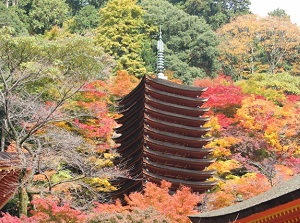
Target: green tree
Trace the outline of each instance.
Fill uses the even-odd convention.
[[[28,12],[28,21],[30,29],[30,32],[38,34],[44,34],[45,30],[50,30],[54,25],[61,26],[66,19],[68,18],[69,14],[69,8],[67,4],[66,5],[65,0],[31,0],[30,8]]]
[[[77,14],[73,17],[70,27],[70,31],[73,33],[85,34],[86,32],[91,30],[99,26],[99,16],[100,18],[99,11],[92,5],[87,5],[80,9]]]
[[[15,33],[16,35],[21,34],[27,34],[28,32],[26,28],[24,23],[20,20],[18,15],[16,12],[14,7],[7,7],[3,4],[0,1],[0,28],[5,27],[11,27]]]
[[[106,4],[107,0],[66,0],[66,2],[72,10],[72,14],[75,15],[84,7],[88,5],[93,6],[98,9]]]
[[[240,1],[242,0],[225,0],[227,1],[221,0],[186,0],[184,4],[184,10],[188,13],[192,15],[196,15],[200,17],[205,19],[206,21],[214,30],[229,22],[233,18],[239,15],[246,14],[250,13],[249,9],[250,1],[248,0]]]
[[[100,25],[96,30],[96,43],[104,48],[106,52],[113,56],[117,60],[118,64],[116,68],[118,70],[126,70],[130,73],[138,77],[140,77],[145,74],[146,70],[142,57],[142,50],[143,42],[148,40],[146,33],[147,28],[143,20],[143,16],[144,12],[141,7],[137,5],[137,0],[110,0],[105,7],[100,10]]]
[[[157,26],[162,25],[163,40],[165,44],[165,68],[174,71],[174,77],[182,79],[186,83],[191,84],[194,78],[200,78],[206,76],[214,76],[218,68],[218,63],[217,59],[218,51],[217,49],[218,41],[216,36],[208,24],[204,20],[199,18],[196,16],[192,16],[179,9],[166,1],[152,0],[142,0],[141,3],[142,7],[146,10],[145,19],[151,25]]]
[[[290,20],[290,16],[287,14],[285,10],[278,8],[268,13],[269,16],[275,16],[288,19]]]

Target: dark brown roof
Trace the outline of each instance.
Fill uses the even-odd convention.
[[[21,172],[20,164],[20,160],[13,154],[8,153],[4,152],[0,152],[0,209],[9,201],[14,194],[18,186],[18,179]]]
[[[122,164],[127,169],[129,169],[129,181],[122,179],[113,182],[114,185],[119,185],[119,190],[113,192],[113,195],[119,195],[123,193],[128,192],[132,189],[141,188],[144,181],[149,181],[157,183],[164,179],[172,182],[172,189],[177,189],[183,184],[191,187],[192,191],[202,192],[212,187],[216,182],[204,182],[213,175],[213,171],[205,171],[203,170],[215,160],[206,158],[213,150],[202,148],[213,138],[203,136],[211,129],[202,127],[210,118],[202,115],[210,109],[201,107],[208,99],[200,97],[207,88],[193,87],[178,84],[165,80],[145,76],[134,90],[122,99],[118,101],[119,105],[118,110],[122,117],[115,119],[120,126],[115,129],[115,132],[120,135],[114,138],[115,142],[120,144],[116,149],[122,156],[114,161],[118,164]],[[134,187],[128,182],[134,179]]]
[[[296,175],[295,177],[274,187],[269,190],[254,197],[244,201],[228,207],[213,211],[189,216],[189,217],[193,223],[199,223],[197,222],[206,223],[221,223],[228,222],[244,218],[249,216],[281,205],[300,198],[300,175]]]

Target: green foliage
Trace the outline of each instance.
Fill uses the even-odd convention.
[[[32,4],[30,10],[28,14],[28,19],[30,30],[30,32],[37,34],[42,34],[47,30],[49,30],[55,25],[61,26],[66,19],[68,18],[69,14],[69,8],[67,4],[66,5],[65,0],[35,0],[37,1],[32,0]]]
[[[57,183],[62,181],[69,180],[73,178],[71,175],[71,171],[69,170],[60,170],[59,172],[51,176],[51,182],[53,183]]]
[[[186,0],[184,6],[184,10],[188,13],[192,15],[196,15],[200,17],[205,19],[205,20],[214,30],[229,22],[233,17],[244,14],[250,14],[249,8],[250,4],[251,4],[249,0],[240,1],[240,0],[211,0]]]
[[[214,76],[218,67],[217,57],[218,53],[216,48],[218,43],[217,37],[208,25],[201,19],[196,16],[191,16],[166,1],[154,0],[142,0],[141,5],[146,11],[144,18],[150,25],[159,26],[161,24],[163,36],[163,40],[165,44],[165,68],[174,71],[174,77],[181,79],[186,83],[191,84],[195,77]]]
[[[28,32],[26,28],[24,23],[20,20],[18,15],[15,10],[15,8],[11,7],[7,8],[5,5],[0,2],[0,28],[5,27],[11,27],[13,32],[12,34],[19,35],[24,34],[28,34]]]
[[[91,5],[87,5],[87,6],[82,7],[78,12],[73,18],[70,27],[69,27],[71,32],[74,33],[85,34],[86,32],[91,30],[95,28],[99,25],[99,14],[98,9]]]
[[[144,12],[141,7],[136,4],[137,0],[111,0],[106,6],[100,10],[100,26],[96,30],[97,35],[96,38],[96,43],[104,48],[106,52],[115,57],[118,63],[116,69],[119,70],[125,70],[134,75],[140,77],[145,74],[146,71],[142,57],[142,49],[143,41],[147,41],[146,29],[147,28],[143,20],[143,16]]]
[[[282,102],[285,98],[285,94],[291,94],[300,95],[300,81],[298,77],[291,75],[287,73],[281,73],[272,75],[264,73],[265,74],[254,74],[247,80],[238,81],[237,84],[242,87],[244,93],[250,94],[263,95],[266,99],[271,100],[277,102]]]
[[[92,6],[98,9],[104,5],[107,1],[108,0],[66,0],[66,2],[72,10],[72,14],[75,15],[83,8],[87,6]]]
[[[76,82],[85,81],[93,78],[102,79],[106,79],[110,74],[109,70],[105,69],[114,63],[110,58],[110,57],[104,54],[102,48],[95,46],[92,40],[90,39],[78,36],[74,36],[71,38],[65,38],[52,41],[48,41],[41,38],[29,37],[13,37],[6,34],[4,35],[0,35],[0,55],[3,65],[3,69],[7,70],[11,72],[18,70],[24,73],[36,73],[34,72],[40,73],[40,75],[31,79],[26,84],[26,88],[30,94],[41,95],[45,99],[53,99],[60,94],[59,93],[57,86],[62,85],[69,78],[76,78]]]
[[[287,18],[290,19],[290,17],[286,12],[285,10],[278,8],[268,13],[269,16],[275,16],[283,18]]]

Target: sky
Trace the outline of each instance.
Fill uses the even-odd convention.
[[[263,17],[267,15],[269,11],[270,12],[278,8],[285,10],[286,13],[290,16],[292,23],[296,23],[299,27],[300,25],[300,0],[250,0],[251,4],[250,7],[250,11],[254,13]]]

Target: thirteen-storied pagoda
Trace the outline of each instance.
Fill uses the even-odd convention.
[[[123,116],[115,121],[121,126],[114,130],[119,136],[113,139],[119,144],[116,151],[121,155],[115,164],[122,164],[129,172],[129,178],[119,178],[111,183],[119,189],[111,194],[117,198],[133,191],[137,191],[142,189],[143,182],[148,182],[160,183],[163,179],[172,183],[171,190],[176,190],[182,185],[188,186],[195,192],[203,192],[214,186],[215,182],[206,180],[215,172],[204,169],[215,160],[207,158],[213,149],[204,148],[205,145],[212,140],[212,138],[203,136],[211,129],[202,126],[210,119],[202,115],[210,109],[201,107],[208,99],[200,97],[207,88],[195,87],[177,84],[167,80],[164,74],[164,68],[163,45],[161,31],[157,47],[158,50],[157,77],[144,76],[138,86],[130,93],[119,101],[119,113]]]

